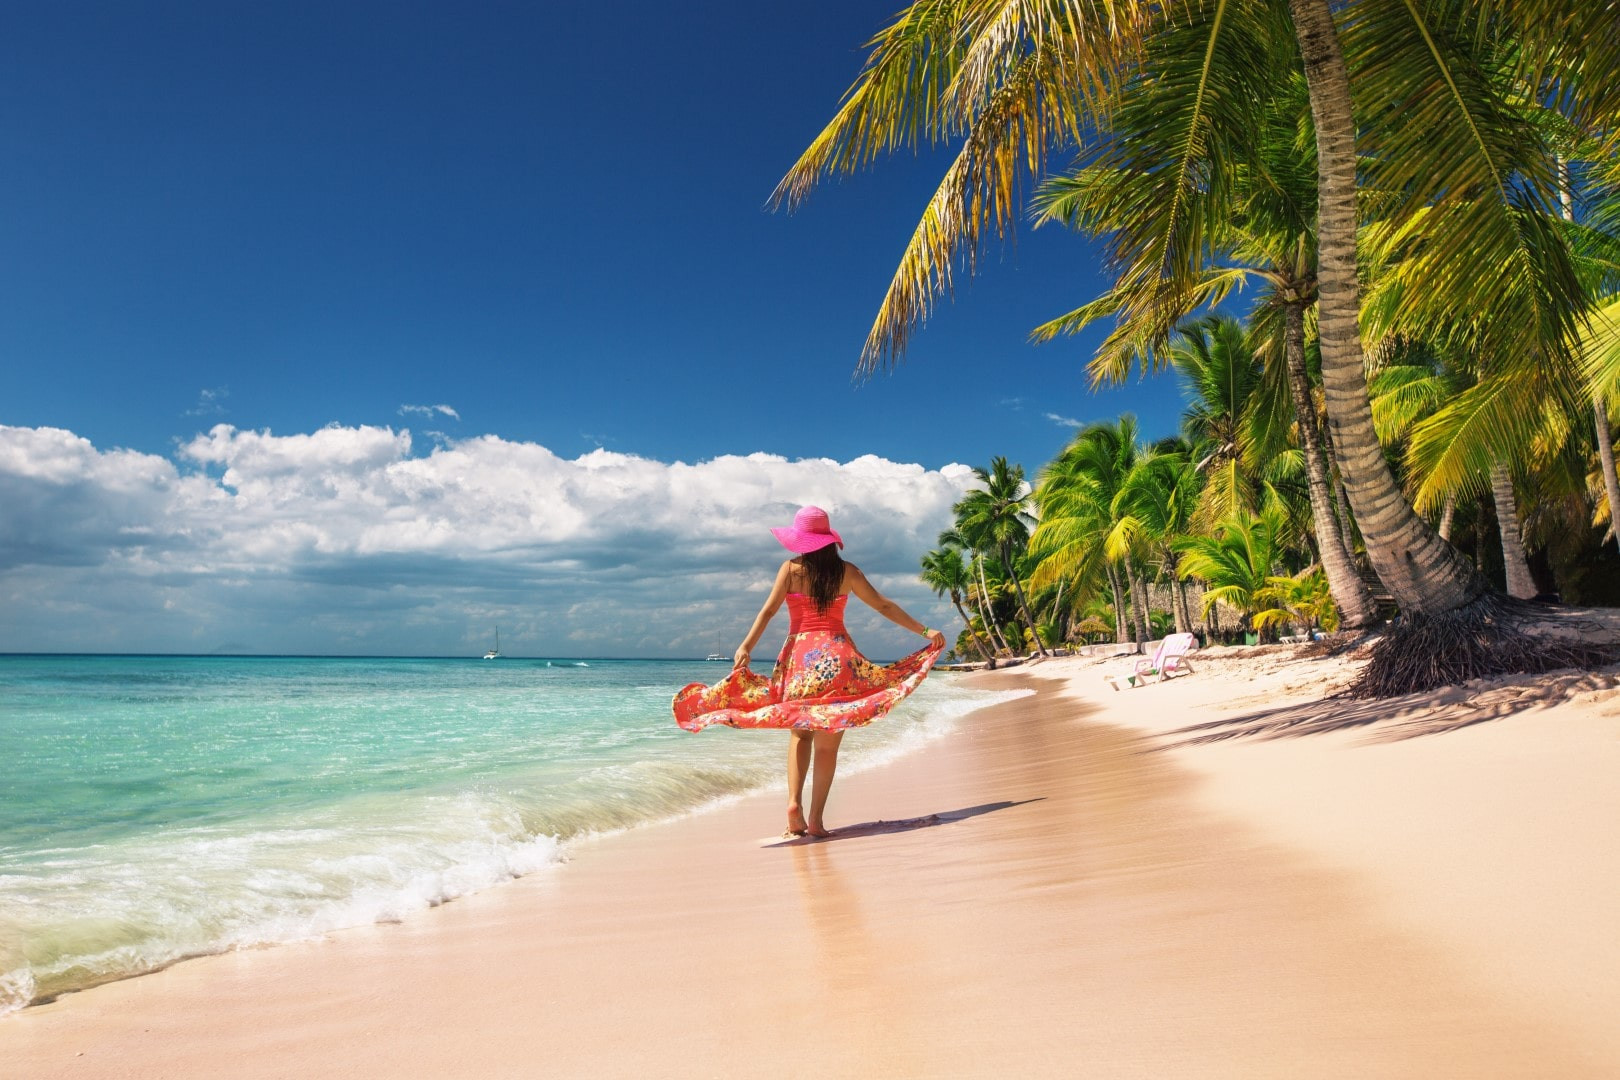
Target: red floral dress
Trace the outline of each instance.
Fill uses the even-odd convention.
[[[840,730],[865,725],[885,714],[920,684],[942,651],[932,644],[888,666],[869,661],[857,650],[842,622],[848,594],[838,596],[824,612],[818,612],[811,597],[791,592],[786,597],[790,618],[789,634],[770,679],[746,669],[736,670],[712,687],[697,682],[684,687],[674,696],[673,709],[678,726],[694,733],[716,723],[738,728],[785,728],[811,730]]]

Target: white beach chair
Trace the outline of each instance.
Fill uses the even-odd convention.
[[[1184,673],[1192,673],[1193,670],[1185,655],[1197,647],[1197,638],[1191,633],[1170,634],[1162,641],[1152,658],[1138,660],[1127,682],[1133,687],[1144,685],[1152,677],[1162,681]]]

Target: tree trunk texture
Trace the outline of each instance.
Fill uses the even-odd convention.
[[[1127,628],[1128,616],[1124,592],[1117,567],[1111,563],[1106,566],[1113,597],[1116,626],[1116,644],[1124,644],[1127,639]]]
[[[1173,615],[1177,633],[1190,633],[1192,629],[1189,610],[1185,601],[1184,588],[1177,572],[1178,558],[1174,552],[1170,550],[1167,554],[1164,566],[1166,573]]]
[[[1492,493],[1498,521],[1508,594],[1518,599],[1530,599],[1538,592],[1529,568],[1517,511],[1511,471],[1505,462],[1499,460],[1493,464],[1490,474]]]
[[[1056,596],[1053,601],[1052,618],[1056,626],[1059,645],[1067,641],[1069,632],[1069,620],[1067,612],[1063,609],[1062,604],[1064,581],[1060,578]]]
[[[978,572],[980,591],[980,605],[981,621],[985,624],[987,634],[991,637],[992,645],[1003,651],[1011,652],[1000,633],[1000,629],[996,624],[983,567],[982,556],[976,553],[975,562]]]
[[[981,639],[979,634],[973,626],[970,618],[961,603],[960,594],[952,594],[952,602],[962,619],[973,642],[982,659],[988,660],[992,657],[992,652]]]
[[[1440,538],[1449,542],[1454,523],[1456,507],[1456,494],[1448,494],[1444,503],[1438,527],[1438,534]]]
[[[1617,475],[1609,418],[1603,394],[1594,395],[1593,405],[1595,433],[1599,454],[1603,483],[1609,511],[1610,535],[1620,548],[1620,519],[1616,516],[1620,508],[1620,479]],[[1567,162],[1560,155],[1557,160],[1561,215],[1566,222],[1574,222],[1571,186]]]
[[[1132,609],[1135,633],[1135,642],[1139,647],[1151,640],[1151,631],[1147,611],[1146,587],[1139,570],[1128,560],[1127,569],[1130,580]]]
[[[1620,549],[1620,480],[1617,476],[1613,443],[1610,431],[1610,420],[1604,400],[1599,396],[1594,399],[1594,413],[1596,434],[1609,512],[1610,535]]]
[[[1344,626],[1360,629],[1378,622],[1376,606],[1353,561],[1353,548],[1346,547],[1338,516],[1334,513],[1333,496],[1318,431],[1305,353],[1304,301],[1294,301],[1285,306],[1285,358],[1309,480],[1308,488],[1320,561]]]
[[[1355,528],[1349,502],[1341,479],[1334,479],[1335,508],[1345,550],[1354,556],[1355,546]]]
[[[1405,614],[1438,614],[1464,606],[1488,591],[1485,581],[1411,509],[1388,467],[1373,427],[1359,329],[1359,292],[1356,257],[1356,152],[1349,77],[1328,0],[1288,0],[1304,64],[1315,127],[1319,175],[1319,329],[1329,433],[1347,495],[1373,567]]]
[[[1355,532],[1353,519],[1348,500],[1337,464],[1334,448],[1327,432],[1318,430],[1330,480],[1335,517],[1343,545],[1358,573],[1362,573],[1362,567],[1355,560]],[[1363,574],[1364,585],[1367,580]]]
[[[1004,570],[1013,583],[1018,604],[1034,640],[1035,649],[1043,657],[1050,656],[1041,641],[1038,627],[1026,598],[1016,571],[1011,549],[1002,549],[1001,556]]]

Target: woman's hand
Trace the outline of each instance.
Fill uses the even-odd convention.
[[[750,661],[750,650],[745,647],[739,646],[734,655],[733,671],[748,669]]]
[[[927,630],[927,637],[933,647],[943,649],[946,643],[945,635],[940,630],[934,629]]]

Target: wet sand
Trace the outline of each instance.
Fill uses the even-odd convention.
[[[576,846],[571,863],[392,924],[341,933],[317,942],[207,957],[0,1019],[0,1060],[8,1077],[575,1076],[1604,1077],[1620,1072],[1620,1042],[1593,1018],[1620,1012],[1612,899],[1620,872],[1609,809],[1616,783],[1593,787],[1620,748],[1620,725],[1606,699],[1521,710],[1463,730],[1388,739],[1398,715],[1287,739],[1247,737],[1195,744],[1181,727],[1318,699],[1344,667],[1223,660],[1172,684],[1115,695],[1098,677],[1108,667],[1068,660],[986,678],[1039,693],[967,717],[955,735],[881,768],[840,778],[829,813],[833,840],[777,842],[782,796],[755,796],[704,814]],[[1537,922],[1505,941],[1502,926],[1540,908]],[[719,730],[702,738],[786,737]],[[1559,868],[1581,854],[1594,869]]]

